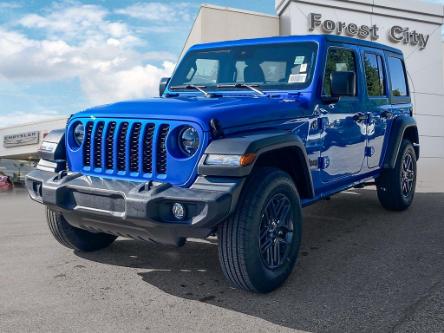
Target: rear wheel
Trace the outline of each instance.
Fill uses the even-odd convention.
[[[260,168],[255,171],[248,181],[241,197],[236,211],[232,217],[220,225],[218,231],[220,264],[227,279],[236,287],[251,291],[264,293],[269,292],[277,288],[287,279],[293,268],[297,258],[301,234],[301,223],[302,219],[300,201],[296,187],[289,175],[275,168]]]
[[[403,139],[394,169],[390,169],[384,170],[380,177],[376,180],[378,197],[380,202],[385,209],[396,211],[402,211],[407,209],[411,204],[413,200],[415,192],[417,172],[416,155],[414,148],[411,142]]]
[[[46,210],[47,221],[50,231],[58,242],[68,248],[80,251],[89,252],[99,250],[107,247],[117,238],[116,236],[103,233],[94,233],[71,226],[66,220],[61,213],[53,211],[48,208]]]

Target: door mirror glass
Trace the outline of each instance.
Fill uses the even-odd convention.
[[[161,78],[159,86],[159,96],[162,96],[164,94],[166,87],[168,84],[170,80],[170,78],[168,77],[163,77],[165,78]]]
[[[331,96],[333,97],[352,96],[356,96],[356,74],[351,71],[335,71],[331,73]]]

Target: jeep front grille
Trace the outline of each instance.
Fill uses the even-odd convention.
[[[111,174],[115,172],[131,175],[133,173],[138,175],[155,173],[158,175],[167,174],[167,163],[168,159],[166,146],[167,136],[171,127],[167,124],[156,125],[150,122],[108,121],[101,120],[96,122],[88,121],[85,128],[85,137],[83,147],[83,165],[93,171],[100,173],[105,171]],[[152,169],[155,163],[155,170]]]

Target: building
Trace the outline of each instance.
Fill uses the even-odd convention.
[[[405,55],[413,101],[415,105],[415,116],[418,122],[421,138],[421,155],[418,184],[422,191],[440,191],[444,183],[444,121],[444,46],[442,42],[441,28],[444,21],[444,6],[416,0],[356,0],[352,1],[342,0],[275,0],[276,16],[203,4],[183,48],[182,56],[190,46],[197,43],[236,39],[282,35],[299,35],[324,33],[345,35],[372,40],[402,49]],[[17,146],[13,149],[4,145],[0,149],[0,157],[10,154],[32,154],[39,144],[29,138],[34,144]],[[5,135],[30,133],[43,125],[39,124],[34,129],[31,127],[0,130],[0,138],[6,139]],[[55,122],[48,125],[62,127],[62,122]]]

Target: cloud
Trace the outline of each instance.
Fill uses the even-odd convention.
[[[111,100],[136,99],[143,98],[147,96],[154,96],[158,94],[158,87],[160,78],[170,76],[174,68],[174,63],[165,61],[160,68],[152,65],[138,66],[118,71],[112,72],[99,73],[93,76],[86,76],[82,78],[82,86],[89,100],[97,104],[107,103]]]
[[[147,51],[145,43],[131,27],[121,21],[110,19],[109,11],[98,5],[58,5],[51,6],[44,14],[28,14],[21,18],[15,27],[8,24],[8,28],[0,26],[0,81],[10,81],[17,84],[44,81],[56,81],[75,78],[79,80],[82,90],[90,103],[106,103],[124,99],[149,97],[157,94],[157,87],[161,77],[170,75],[174,67],[175,55],[157,50]]]
[[[193,17],[195,9],[193,5],[185,2],[178,2],[173,5],[159,2],[151,2],[149,3],[137,3],[127,7],[115,11],[116,14],[129,16],[133,18],[164,23],[165,22],[190,21]]]

